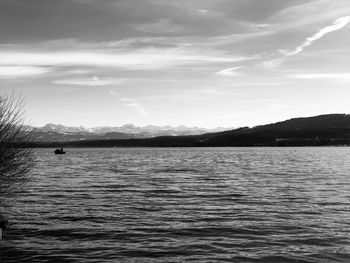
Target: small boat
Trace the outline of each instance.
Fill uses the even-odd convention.
[[[59,149],[56,149],[54,153],[57,154],[63,154],[67,153],[63,151],[63,148]]]

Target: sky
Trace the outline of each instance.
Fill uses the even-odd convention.
[[[0,0],[0,95],[13,93],[24,98],[27,121],[33,126],[42,126],[47,123],[57,123],[70,126],[118,126],[129,123],[139,126],[149,125],[183,125],[210,128],[251,126],[281,121],[289,118],[334,113],[350,113],[350,0],[131,0]]]

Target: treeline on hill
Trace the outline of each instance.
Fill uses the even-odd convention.
[[[330,114],[312,117],[291,119],[286,121],[250,128],[246,127],[228,131],[208,134],[187,136],[167,136],[143,139],[98,140],[86,140],[71,142],[56,142],[50,143],[40,142],[32,144],[33,147],[209,147],[240,146],[315,146],[338,145],[350,145],[350,115],[344,114]]]

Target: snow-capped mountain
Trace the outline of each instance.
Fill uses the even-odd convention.
[[[65,126],[60,124],[54,124],[50,123],[40,127],[33,128],[34,136],[40,141],[66,141],[89,140],[123,139],[140,138],[149,138],[159,136],[170,136],[193,135],[222,131],[228,129],[222,128],[208,129],[196,127],[188,127],[183,125],[174,127],[169,125],[165,126],[148,125],[142,127],[138,127],[132,124],[128,124],[118,127],[103,126],[99,127],[87,128],[82,126],[74,127]]]
[[[76,127],[72,127],[66,126],[59,124],[55,124],[49,123],[42,127],[38,127],[39,130],[45,132],[60,132],[65,133],[63,132],[71,133],[90,132],[92,132],[82,126]]]

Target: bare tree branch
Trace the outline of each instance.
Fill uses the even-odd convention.
[[[23,113],[24,103],[23,99],[11,95],[7,97],[0,97],[0,196],[13,194],[17,190],[27,181],[27,174],[33,163],[33,152],[28,146],[30,141],[32,141],[30,130],[24,124],[24,120]]]

